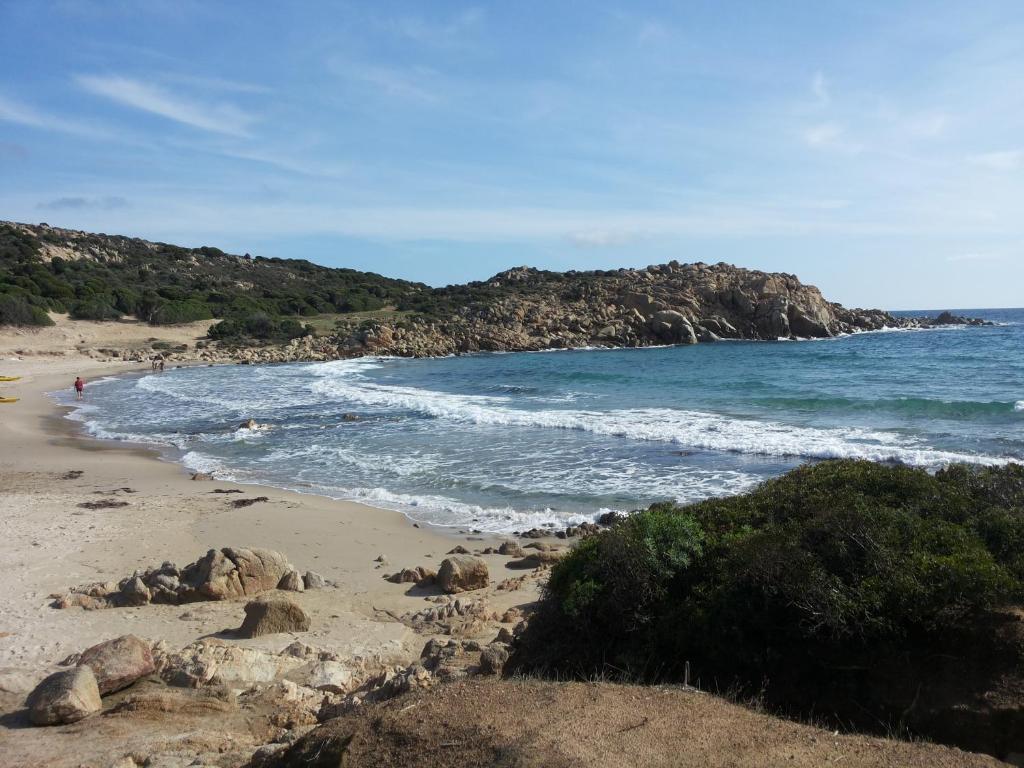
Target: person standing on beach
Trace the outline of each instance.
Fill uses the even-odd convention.
[[[85,381],[80,377],[76,377],[74,384],[74,388],[76,392],[76,400],[83,400],[84,395],[84,391]]]

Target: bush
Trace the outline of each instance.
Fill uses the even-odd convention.
[[[971,639],[980,633],[977,617],[1024,594],[1024,505],[1024,467],[990,469],[954,468],[933,476],[922,470],[851,461],[834,461],[803,467],[741,496],[711,500],[685,507],[663,504],[635,514],[581,544],[553,569],[539,613],[531,623],[516,663],[525,668],[543,668],[585,676],[616,671],[645,679],[680,679],[687,660],[706,678],[756,692],[763,680],[784,677],[793,683],[823,675],[822,669],[871,667],[885,660]]]
[[[210,327],[208,334],[214,340],[240,342],[248,340],[256,340],[281,342],[307,335],[313,334],[312,326],[304,325],[292,318],[276,318],[262,312],[251,313],[228,318]]]
[[[92,320],[99,321],[116,320],[121,318],[122,313],[102,298],[92,297],[74,303],[70,310],[70,318],[78,320]]]
[[[212,319],[213,315],[210,309],[204,304],[197,301],[188,300],[184,301],[168,301],[159,305],[152,314],[149,320],[150,324],[159,325],[182,324],[201,320]]]
[[[0,294],[0,325],[37,326],[49,326],[54,324],[48,315],[41,307],[33,305],[24,297],[11,294]]]

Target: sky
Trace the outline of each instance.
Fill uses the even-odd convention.
[[[842,304],[896,309],[1024,306],[1024,2],[877,1],[537,2],[217,2],[213,0],[0,0],[0,219],[32,222],[351,267],[438,285],[480,279],[521,264],[550,269],[606,269],[678,261],[720,262],[796,274]]]

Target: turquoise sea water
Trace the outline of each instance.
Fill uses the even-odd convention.
[[[258,482],[398,509],[421,521],[501,532],[589,519],[602,510],[631,510],[662,499],[692,500],[737,492],[807,461],[836,457],[860,457],[936,468],[953,460],[992,464],[1024,460],[1024,310],[958,311],[998,322],[996,327],[883,332],[810,342],[733,342],[669,348],[482,355],[420,360],[378,358],[326,363],[174,369],[157,374],[92,382],[87,405],[74,414],[99,436],[158,443],[191,468],[244,482]],[[238,429],[250,417],[267,428]]]

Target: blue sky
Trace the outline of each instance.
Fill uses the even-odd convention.
[[[1009,2],[530,2],[475,4],[444,2],[287,3],[172,0],[0,1],[0,218],[35,222],[361,268],[436,284],[479,279],[520,263],[555,269],[639,266],[671,260],[718,262],[796,273],[844,304],[893,308],[1021,306],[1024,294],[1024,4]]]

